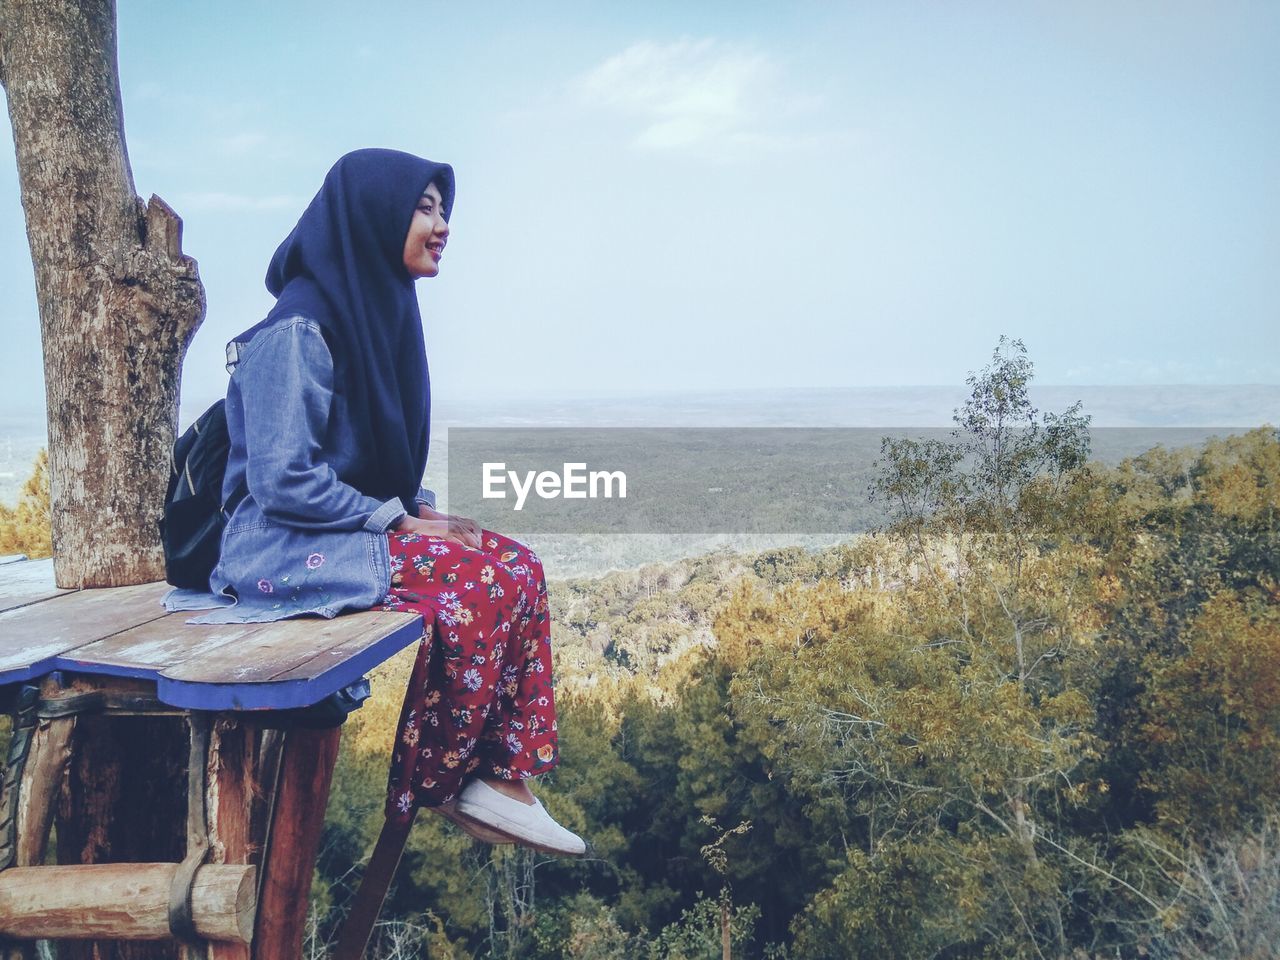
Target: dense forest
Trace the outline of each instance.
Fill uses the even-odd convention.
[[[1089,460],[1087,418],[1077,409],[1043,415],[1026,398],[1032,367],[1015,341],[974,377],[950,440],[885,440],[874,491],[893,523],[831,549],[718,554],[551,584],[562,764],[534,785],[551,814],[594,844],[581,861],[474,843],[439,816],[421,813],[377,931],[377,956],[690,960],[720,958],[726,923],[734,958],[1255,958],[1275,956],[1280,929],[1280,436],[1270,426],[1189,449],[1156,449],[1112,467]],[[308,957],[325,955],[381,826],[389,748],[413,651],[408,649],[374,674],[374,697],[347,722],[316,876]]]
[[[753,555],[719,554],[552,585],[563,764],[537,784],[553,815],[593,840],[596,856],[579,862],[474,844],[435,816],[419,821],[381,927],[382,955],[611,958],[721,958],[721,919],[731,918],[733,956],[811,958],[1266,957],[1280,944],[1280,436],[1269,427],[1184,450],[1155,449],[1112,468],[1088,460],[1087,419],[1078,411],[1037,414],[1025,395],[1032,368],[1017,345],[1006,345],[976,377],[951,441],[886,441],[875,492],[896,519],[884,531],[826,550],[781,549]],[[379,828],[386,755],[408,658],[379,674],[374,701],[352,719],[333,796],[316,894],[316,941],[330,936]]]

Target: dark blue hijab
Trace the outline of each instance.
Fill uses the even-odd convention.
[[[266,288],[279,299],[266,318],[234,340],[242,344],[278,318],[301,314],[318,322],[335,362],[335,392],[345,396],[359,445],[356,467],[341,479],[367,495],[384,501],[398,496],[411,514],[416,514],[415,500],[427,463],[430,423],[430,383],[422,325],[413,279],[403,265],[403,251],[410,222],[422,193],[433,180],[442,194],[444,219],[451,215],[455,191],[453,168],[398,151],[365,148],[342,156],[330,169],[322,187],[272,258],[266,277]]]

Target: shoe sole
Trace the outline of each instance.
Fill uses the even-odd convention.
[[[513,843],[543,852],[560,856],[580,857],[587,853],[586,849],[578,852],[571,852],[560,848],[547,846],[525,838],[500,825],[489,820],[478,820],[485,828],[497,830],[510,837]],[[477,808],[503,825],[513,823],[499,813],[482,807]],[[471,820],[478,819],[462,810],[462,800],[458,804],[454,812]]]

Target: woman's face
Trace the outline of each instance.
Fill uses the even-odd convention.
[[[407,233],[403,258],[405,267],[412,278],[433,277],[439,273],[439,261],[447,241],[449,229],[445,220],[441,195],[435,183],[430,183],[420,198]]]

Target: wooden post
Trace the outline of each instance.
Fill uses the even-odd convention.
[[[255,796],[255,775],[257,738],[253,729],[239,722],[238,718],[222,716],[215,721],[211,737],[209,763],[209,836],[214,863],[233,864],[250,864],[260,851],[252,833],[252,813]],[[251,952],[247,943],[220,941],[209,943],[208,960],[250,960]],[[254,898],[256,904],[257,886],[255,882]]]
[[[33,736],[17,797],[15,867],[37,866],[44,863],[57,796],[70,759],[70,745],[76,719],[72,717],[38,721]],[[35,943],[22,943],[8,948],[4,960],[35,960]]]
[[[395,825],[390,821],[385,822],[352,907],[342,927],[333,960],[362,960],[375,924],[407,842],[413,823],[412,817],[405,825]],[[416,818],[417,806],[412,813]]]
[[[73,716],[39,721],[34,734],[20,789],[17,823],[17,844],[15,866],[33,866],[42,864],[45,858],[57,796],[70,759],[70,745],[75,723]]]
[[[270,843],[264,867],[265,874],[253,942],[254,960],[300,960],[312,879],[342,727],[320,730],[296,729],[288,731],[284,744],[278,789],[270,826]]]

